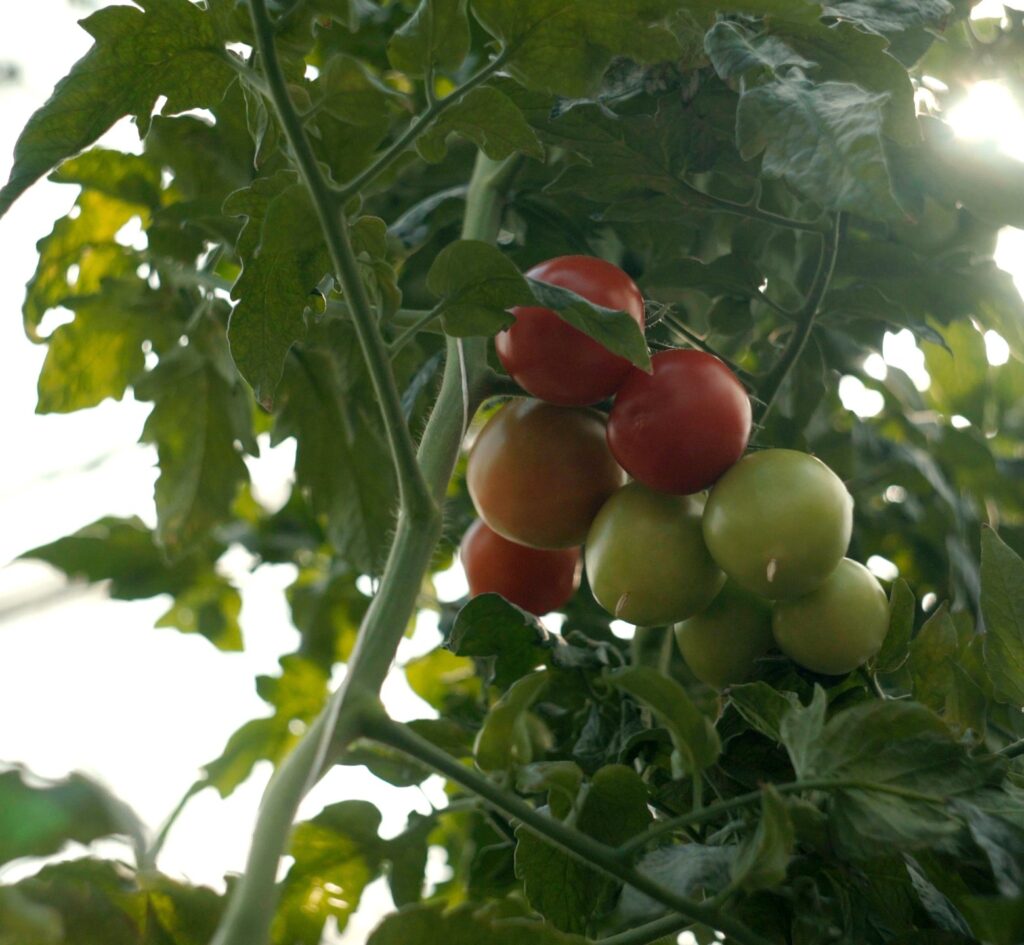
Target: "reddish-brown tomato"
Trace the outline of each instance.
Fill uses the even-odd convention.
[[[613,395],[629,374],[630,363],[562,320],[554,310],[541,307],[518,307],[511,310],[517,322],[496,337],[495,347],[502,364],[514,380],[529,393],[551,403],[570,406],[583,406],[596,403]],[[594,303],[607,308],[628,312],[642,329],[644,324],[644,306],[642,294],[630,277],[615,265],[595,257],[571,255],[554,258],[535,266],[526,273],[531,278],[568,289]]]
[[[591,523],[607,498],[622,485],[626,477],[607,447],[604,418],[594,410],[556,406],[529,398],[515,398],[503,406],[480,431],[470,453],[467,469],[467,485],[478,514],[495,531],[512,541],[537,548],[569,548],[583,544]]]
[[[652,358],[653,374],[633,369],[617,395],[608,423],[608,441],[615,458],[632,477],[655,490],[675,494],[693,494],[710,486],[742,456],[748,441],[752,418],[750,401],[740,380],[720,359],[695,349],[664,350]]]
[[[512,542],[493,531],[481,520],[477,520],[466,532],[460,547],[460,556],[465,570],[471,596],[487,593],[497,593],[513,604],[538,616],[560,608],[572,597],[580,582],[580,554],[578,548],[549,550],[532,548]]]

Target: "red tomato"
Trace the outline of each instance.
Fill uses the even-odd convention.
[[[465,532],[460,549],[460,556],[466,573],[471,597],[486,593],[497,593],[513,604],[538,616],[560,608],[572,597],[580,582],[580,548],[549,550],[535,549],[512,542],[493,531],[482,520],[478,520]]]
[[[588,406],[613,395],[630,373],[630,363],[562,320],[554,310],[540,307],[519,307],[511,309],[517,322],[496,337],[495,345],[498,356],[511,377],[529,393],[551,403],[569,406]],[[644,304],[641,292],[627,274],[613,264],[594,257],[572,255],[558,257],[536,265],[526,273],[531,278],[571,290],[589,301],[607,308],[628,312],[642,329],[644,325]]]
[[[734,373],[719,359],[698,350],[677,349],[659,352],[652,357],[653,374],[633,368],[614,401],[607,428],[609,447],[621,466],[635,479],[655,490],[675,494],[693,494],[710,486],[742,456],[748,441],[752,418],[750,401],[743,386]]]

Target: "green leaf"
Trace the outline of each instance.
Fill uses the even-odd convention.
[[[967,801],[956,801],[952,806],[966,821],[972,837],[988,858],[1000,895],[1007,897],[1018,897],[1024,895],[1024,828],[1006,819],[988,813]]]
[[[140,205],[107,196],[97,191],[85,190],[76,202],[76,210],[56,222],[51,233],[37,242],[38,264],[28,284],[23,312],[26,333],[34,341],[40,341],[39,328],[47,311],[65,303],[72,298],[87,297],[101,292],[105,280],[133,276],[140,259],[134,251],[117,243],[114,236],[136,215],[146,221],[147,211]]]
[[[472,90],[445,111],[433,125],[416,140],[416,148],[422,158],[431,163],[440,163],[447,153],[447,136],[456,133],[472,141],[492,160],[502,160],[517,152],[539,159],[543,157],[544,152],[540,141],[520,110],[508,96],[491,86],[482,86]]]
[[[297,487],[306,495],[315,514],[324,521],[329,539],[343,561],[361,573],[380,574],[388,549],[397,491],[386,440],[381,427],[377,405],[361,376],[347,373],[348,363],[342,362],[330,350],[297,347],[287,361],[281,392],[282,407],[273,427],[273,444],[293,435],[297,444],[296,477]],[[349,328],[344,335],[336,336],[337,350],[350,351],[357,346]]]
[[[955,8],[946,0],[826,0],[822,8],[825,14],[852,21],[865,28],[884,35],[889,35],[920,28],[939,29]]]
[[[129,154],[100,147],[96,147],[64,162],[48,178],[55,183],[76,184],[84,188],[127,203],[158,209],[161,199],[161,177],[159,164],[145,155]]]
[[[388,881],[394,903],[399,908],[419,902],[422,896],[425,879],[430,834],[435,825],[433,819],[413,812],[406,830],[387,842],[386,854],[390,864],[388,871]]]
[[[606,67],[614,55],[625,55],[639,62],[654,62],[671,59],[677,54],[678,44],[671,32],[659,23],[678,7],[674,0],[524,0],[511,4],[503,0],[473,0],[474,14],[487,31],[504,42],[510,53],[507,70],[528,88],[570,96],[582,96],[596,88]]]
[[[366,945],[438,945],[441,941],[447,945],[480,945],[481,941],[493,945],[559,945],[587,945],[582,937],[561,933],[547,924],[528,918],[504,918],[491,914],[492,910],[466,903],[449,910],[444,903],[432,903],[405,908],[386,917],[370,935]]]
[[[811,703],[807,707],[795,706],[782,718],[779,730],[782,742],[786,748],[795,772],[799,780],[809,778],[825,724],[825,719],[828,702],[824,689],[819,685],[815,685]]]
[[[155,370],[136,383],[136,397],[155,402],[142,434],[143,441],[156,445],[161,470],[155,492],[158,520],[157,538],[170,555],[180,555],[209,534],[212,528],[228,518],[237,490],[249,478],[240,450],[255,454],[258,450],[252,433],[251,404],[230,366],[222,340],[211,326],[209,339],[197,332],[187,347],[180,347],[162,359]]]
[[[204,774],[198,785],[213,787],[225,798],[248,778],[257,762],[266,760],[275,765],[288,753],[304,729],[320,712],[328,693],[328,678],[325,671],[310,661],[294,655],[281,658],[281,676],[257,676],[256,687],[259,695],[273,707],[274,713],[268,717],[256,719],[246,723],[233,733],[221,755],[204,766]]]
[[[785,180],[798,191],[824,208],[849,211],[860,215],[886,219],[897,213],[881,138],[887,95],[871,93],[847,82],[815,83],[805,78],[794,78],[753,87],[742,95],[737,114],[737,141],[743,158],[751,159],[762,153],[762,173]]]
[[[564,853],[553,849],[547,842],[524,827],[518,827],[515,860],[516,876],[522,879],[529,904],[561,931],[582,934],[593,919],[609,911],[617,891],[617,884],[602,874]],[[630,768],[622,765],[609,765],[598,770],[581,792],[576,827],[599,841],[614,847],[643,831],[652,819],[647,806],[647,789],[640,777]]]
[[[391,105],[401,101],[401,95],[375,76],[359,59],[342,53],[332,56],[326,64],[315,87],[321,96],[316,102],[317,108],[344,122],[383,136],[388,128]]]
[[[943,709],[954,684],[954,668],[959,649],[956,628],[944,603],[930,617],[910,644],[909,665],[915,698],[938,713]]]
[[[981,578],[982,584],[981,605],[986,625],[984,649],[985,662],[997,698],[1019,707],[1024,705],[1024,561],[993,531],[987,528],[982,531]]]
[[[512,261],[493,246],[476,240],[458,240],[445,247],[434,260],[427,276],[427,287],[438,298],[445,331],[456,336],[491,335],[513,323],[514,318],[507,310],[512,306],[532,303],[533,296],[525,280]]]
[[[591,302],[568,289],[527,277],[528,284],[538,305],[555,310],[562,320],[592,338],[613,353],[625,358],[637,367],[649,372],[651,368],[650,356],[642,329],[628,313],[609,309]]]
[[[899,578],[892,585],[889,602],[890,618],[889,628],[880,651],[875,659],[875,667],[879,672],[888,673],[897,671],[908,658],[910,640],[913,630],[916,605],[915,595],[903,578]]]
[[[227,579],[211,570],[177,595],[171,608],[156,623],[156,627],[173,627],[184,633],[199,633],[222,651],[231,652],[244,650],[239,619],[242,603],[240,593]]]
[[[162,112],[172,115],[192,108],[215,106],[235,74],[224,60],[225,52],[215,32],[212,18],[188,0],[138,0],[139,8],[117,4],[99,10],[81,22],[84,29],[96,40],[95,45],[56,86],[48,101],[32,116],[16,144],[14,165],[8,183],[0,192],[0,217],[26,188],[61,162],[91,144],[124,115],[135,116],[141,136],[146,134],[157,98],[167,96]]]
[[[612,685],[628,693],[651,708],[660,721],[669,730],[674,745],[687,772],[697,774],[714,764],[721,752],[719,736],[711,720],[698,709],[680,684],[649,667],[636,666],[613,671],[606,677]]]
[[[769,35],[758,35],[742,24],[728,21],[720,21],[709,30],[705,38],[705,49],[718,75],[725,80],[737,78],[752,70],[765,70],[772,75],[786,74],[791,70],[810,70],[816,65],[794,50],[782,39]]]
[[[731,863],[731,877],[733,883],[748,891],[775,886],[785,881],[787,868],[794,849],[794,829],[785,803],[775,789],[768,785],[762,790],[762,815],[756,829],[740,847],[735,860]]]
[[[338,661],[347,661],[354,646],[359,627],[369,604],[368,598],[357,588],[356,581],[360,571],[336,561],[326,574],[315,568],[303,570],[289,587],[287,593],[293,622],[303,637],[300,653],[328,670]]]
[[[445,645],[457,656],[489,660],[490,668],[489,681],[503,690],[524,675],[547,661],[548,651],[559,644],[535,617],[512,605],[496,594],[482,594],[472,599],[459,612]]]
[[[392,36],[387,47],[388,59],[394,68],[413,76],[423,76],[436,68],[450,72],[455,71],[467,56],[470,46],[470,32],[465,0],[420,0],[415,11]]]
[[[238,251],[243,260],[243,270],[231,290],[236,303],[228,329],[232,357],[241,374],[252,385],[257,401],[270,410],[290,347],[305,336],[306,328],[302,315],[330,263],[316,214],[306,188],[295,180],[294,172],[283,171],[270,178],[257,179],[248,189],[234,192],[224,204],[224,214],[247,218],[239,238]]]
[[[148,290],[141,284],[117,286],[107,284],[102,294],[67,301],[75,314],[74,321],[60,326],[49,336],[47,355],[39,376],[37,412],[41,414],[70,412],[95,406],[108,398],[121,400],[127,389],[144,370],[144,343],[157,336],[167,344],[169,313],[160,294]]]
[[[272,930],[272,939],[284,945],[319,945],[327,919],[333,919],[339,930],[344,930],[351,915],[358,906],[364,889],[380,872],[387,845],[378,835],[381,819],[380,811],[367,801],[351,800],[329,806],[312,820],[297,825],[292,836],[289,852],[295,861],[283,881],[280,900]]]
[[[121,835],[129,837],[139,849],[143,843],[143,826],[131,810],[96,782],[80,774],[73,774],[60,781],[43,781],[34,777],[26,778],[27,771],[18,767],[0,771],[0,864],[24,857],[40,857],[60,852],[69,841],[87,844],[99,838]]]
[[[54,909],[31,900],[16,888],[0,886],[0,945],[60,945],[64,940],[64,929],[60,914]]]
[[[1024,936],[1024,897],[1017,897],[1013,899],[1002,899],[991,896],[969,896],[962,899],[959,904],[976,936],[988,945],[1018,945]]]
[[[713,895],[729,885],[732,866],[739,848],[734,844],[711,846],[695,843],[684,843],[658,849],[642,857],[637,868],[645,875],[678,894],[692,897],[700,890]],[[638,925],[665,913],[668,908],[628,886],[624,890],[616,915],[628,927]]]
[[[729,687],[728,695],[731,703],[748,724],[757,731],[778,743],[782,743],[781,726],[782,721],[790,711],[801,709],[799,699],[793,692],[781,691],[766,683],[761,681]]]

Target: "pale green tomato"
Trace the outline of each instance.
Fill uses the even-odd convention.
[[[690,497],[657,493],[634,481],[621,488],[602,506],[588,534],[585,549],[585,565],[592,591],[600,604],[616,617],[640,626],[664,625],[690,616],[704,609],[719,591],[726,578],[708,553],[702,534],[700,503]]]
[[[699,680],[715,688],[722,689],[729,685],[742,682],[752,674],[756,660],[767,652],[773,645],[772,626],[772,608],[769,602],[746,591],[731,581],[727,581],[722,590],[706,610],[676,625],[674,629],[676,641],[689,668]]]
[[[731,468],[712,489],[705,508],[703,525],[705,541],[715,561],[734,581],[751,592],[770,599],[788,599],[808,593],[825,580],[845,554],[851,537],[853,501],[843,482],[823,462],[808,454],[792,450],[770,449],[748,454]]]
[[[771,627],[778,647],[795,662],[812,671],[829,675],[843,675],[863,664],[880,649],[888,630],[890,617],[886,594],[877,580],[862,564],[847,558],[842,560],[831,576],[815,590],[803,597],[774,603]]]

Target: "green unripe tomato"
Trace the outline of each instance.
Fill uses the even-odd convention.
[[[790,599],[810,592],[828,577],[846,553],[851,538],[853,500],[843,483],[830,468],[813,456],[794,450],[770,449],[748,454],[731,468],[712,489],[704,511],[703,532],[707,546],[715,561],[733,580],[747,590],[770,599]]]
[[[676,625],[674,629],[676,641],[689,668],[699,680],[717,689],[742,682],[752,674],[756,660],[772,647],[772,608],[769,602],[746,591],[731,581],[727,581],[722,590],[706,610]]]
[[[594,596],[602,606],[616,617],[640,626],[662,625],[684,619],[704,609],[721,589],[725,577],[710,556],[702,535],[700,504],[691,497],[661,494],[634,481],[619,489],[602,507],[590,529],[585,546],[585,566]]]
[[[795,662],[809,670],[828,675],[843,675],[863,664],[880,649],[888,630],[890,617],[886,594],[877,580],[865,566],[850,559],[843,559],[830,577],[814,591],[800,598],[774,603],[771,627],[778,647]]]

